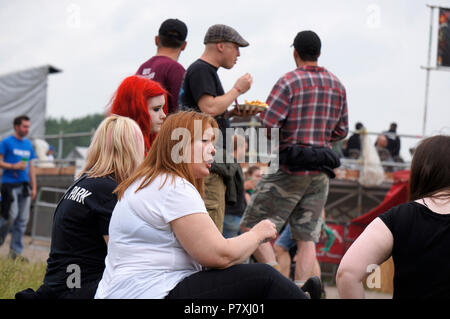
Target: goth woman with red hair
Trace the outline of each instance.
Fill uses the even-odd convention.
[[[110,113],[131,118],[137,122],[142,131],[144,137],[146,154],[148,152],[167,114],[167,101],[166,97],[167,93],[158,82],[154,81],[142,76],[133,75],[124,79],[116,91],[111,103]]]

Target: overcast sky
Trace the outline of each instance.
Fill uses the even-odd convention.
[[[426,72],[420,68],[426,65],[429,39],[430,10],[426,4],[450,7],[450,1],[367,0],[319,0],[313,1],[291,0],[226,1],[202,0],[126,1],[122,0],[86,1],[0,0],[0,75],[49,63],[64,72],[49,76],[47,116],[71,118],[102,112],[117,87],[124,78],[135,73],[139,65],[155,54],[154,38],[162,21],[168,18],[182,19],[188,26],[188,45],[178,61],[186,68],[203,53],[203,36],[210,25],[220,23],[232,26],[250,43],[249,47],[241,49],[241,56],[232,70],[220,69],[219,73],[225,90],[230,89],[238,77],[247,72],[251,73],[254,79],[253,87],[238,100],[266,99],[274,83],[285,73],[295,68],[291,45],[297,32],[308,29],[316,31],[322,40],[322,52],[319,63],[340,78],[347,90],[350,129],[360,120],[371,132],[387,130],[391,121],[398,122],[398,133],[422,135]],[[426,134],[450,133],[450,71],[431,71]],[[436,64],[437,9],[435,10],[431,65]],[[415,139],[403,139],[402,156],[409,158],[407,148],[415,143]]]

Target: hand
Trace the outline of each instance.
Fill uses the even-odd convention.
[[[255,106],[249,109],[243,110],[238,110],[236,107],[229,111],[229,115],[230,117],[235,116],[244,117],[253,116],[260,112],[261,112],[261,110]]]
[[[242,114],[243,117],[248,116],[253,116],[260,112],[261,112],[259,108],[256,106],[254,106],[248,109],[243,111]]]
[[[37,192],[36,188],[32,188],[31,191],[31,200],[35,200],[37,193]]]
[[[253,231],[257,233],[259,238],[259,242],[261,243],[267,241],[275,239],[277,235],[277,232],[275,224],[268,219],[265,219],[254,226],[250,231]]]
[[[27,163],[24,161],[20,161],[14,164],[12,164],[12,169],[17,170],[25,170],[27,166]]]
[[[250,74],[248,73],[245,74],[238,79],[234,85],[234,87],[241,93],[239,94],[243,94],[249,90],[253,81],[253,80]]]
[[[244,182],[244,190],[253,189],[255,189],[257,181],[255,180],[248,180]]]

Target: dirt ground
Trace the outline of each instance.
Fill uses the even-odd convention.
[[[49,255],[50,243],[46,241],[32,241],[31,237],[25,235],[24,240],[24,250],[22,255],[27,258],[28,258],[30,262],[45,262]],[[370,291],[366,290],[365,295],[366,299],[391,299],[393,295],[389,294]],[[325,286],[326,295],[326,299],[340,299],[338,293],[336,286]],[[0,257],[6,257],[9,252],[9,248],[10,236],[9,234],[4,244],[0,248]]]
[[[24,240],[24,250],[22,254],[25,257],[31,262],[39,262],[46,261],[49,255],[50,243],[46,241],[32,241],[31,237],[25,235]],[[10,234],[6,239],[4,244],[0,248],[0,257],[8,257],[11,236]]]

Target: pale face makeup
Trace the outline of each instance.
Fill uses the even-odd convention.
[[[165,99],[164,95],[159,95],[148,99],[148,110],[150,115],[151,121],[151,125],[150,132],[151,134],[158,133],[166,117],[166,115],[163,110],[163,107],[165,103]]]

